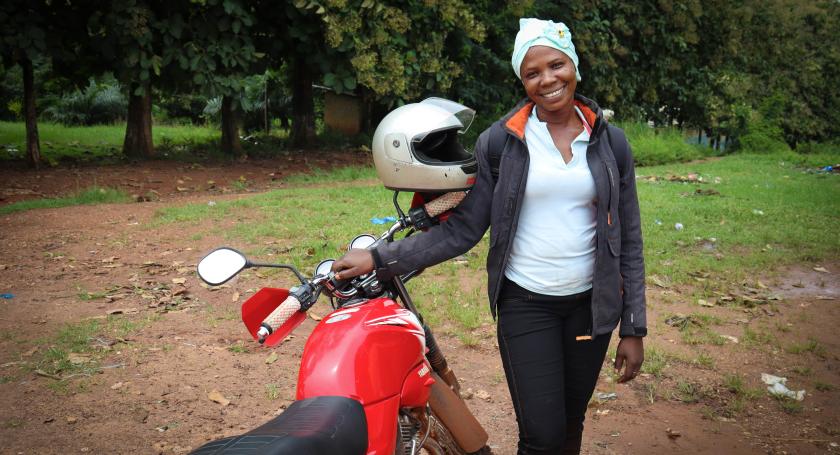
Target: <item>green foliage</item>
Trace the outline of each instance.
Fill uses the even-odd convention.
[[[127,100],[123,94],[120,84],[112,78],[99,82],[91,78],[87,87],[83,90],[78,90],[64,96],[55,104],[43,112],[48,119],[68,126],[104,124],[113,123],[124,118],[128,105]]]
[[[78,205],[89,205],[107,203],[121,203],[128,202],[132,199],[123,191],[109,188],[92,187],[81,191],[71,196],[57,198],[35,199],[22,201],[2,206],[0,206],[0,215],[2,215],[32,209],[64,207]]]
[[[799,154],[807,154],[811,155],[816,154],[834,155],[840,159],[840,142],[819,143],[811,141],[813,142],[798,143],[795,151]],[[829,163],[833,165],[838,163]]]
[[[634,159],[637,166],[648,166],[689,161],[711,155],[713,151],[706,147],[691,145],[686,142],[681,131],[675,128],[653,128],[641,122],[623,123],[619,124],[624,130],[631,145]]]
[[[461,0],[431,1],[403,8],[368,0],[332,1],[300,0],[293,4],[301,14],[318,16],[324,27],[323,36],[330,49],[323,49],[323,56],[334,54],[342,58],[325,66],[323,83],[341,93],[354,90],[357,84],[366,87],[377,98],[389,103],[418,99],[424,93],[449,91],[455,79],[462,73],[463,69],[452,57],[452,52],[447,48],[448,40],[456,40],[460,44],[470,41],[481,42],[485,36],[485,26],[476,18],[471,7]]]

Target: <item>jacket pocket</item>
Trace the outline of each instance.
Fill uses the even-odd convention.
[[[611,224],[606,228],[608,233],[607,238],[608,247],[613,257],[619,257],[621,250],[621,236],[619,220],[613,219]]]

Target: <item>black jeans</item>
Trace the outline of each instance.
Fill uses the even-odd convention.
[[[518,455],[579,453],[586,409],[595,387],[610,340],[609,333],[590,340],[576,340],[576,337],[591,335],[591,291],[569,296],[547,296],[527,291],[506,278],[499,302],[498,323],[498,336],[501,356],[519,427]]]

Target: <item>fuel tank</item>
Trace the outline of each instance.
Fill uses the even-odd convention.
[[[387,298],[378,298],[337,310],[322,319],[309,337],[303,352],[298,381],[297,400],[324,395],[338,395],[356,399],[365,406],[397,395],[416,403],[400,402],[401,407],[423,405],[428,398],[429,389],[432,383],[429,366],[425,359],[425,334],[420,322],[414,314]]]

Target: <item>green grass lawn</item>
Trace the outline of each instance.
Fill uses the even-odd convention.
[[[704,277],[698,293],[721,291],[755,275],[769,273],[787,264],[839,258],[840,238],[834,230],[840,219],[840,176],[812,172],[821,162],[840,161],[839,156],[789,155],[738,155],[687,164],[637,168],[648,276],[655,275],[673,283],[697,283],[696,276]],[[371,224],[370,219],[394,214],[390,192],[379,186],[325,187],[321,186],[269,192],[246,199],[220,202],[216,205],[191,204],[166,208],[157,213],[157,225],[202,220],[236,220],[235,226],[219,222],[215,233],[226,238],[226,242],[257,258],[272,254],[272,260],[294,264],[308,272],[321,259],[341,256],[348,241],[358,233],[381,233],[385,227]],[[450,261],[430,269],[412,284],[412,293],[432,326],[446,321],[457,326],[450,331],[468,345],[484,334],[479,327],[490,322],[486,302],[484,262],[488,246],[486,238],[460,261]],[[686,176],[690,173],[698,174],[705,183],[682,183],[669,181],[668,176]],[[312,180],[326,183],[340,180],[339,174],[325,173]],[[681,230],[674,229],[677,222],[684,226]]]
[[[91,187],[69,196],[56,198],[47,198],[26,200],[0,206],[0,215],[3,215],[26,210],[45,208],[55,208],[79,205],[90,205],[106,203],[120,203],[129,202],[133,199],[123,191],[111,188]]]
[[[125,125],[121,124],[84,127],[71,127],[41,121],[38,126],[42,154],[49,163],[56,163],[64,160],[75,161],[91,161],[106,158],[118,158],[122,156],[121,151],[125,133]],[[194,126],[173,126],[155,125],[152,130],[156,148],[166,151],[183,145],[192,146],[218,140],[220,136],[219,128]],[[25,124],[21,122],[0,122],[0,160],[22,159],[25,153]]]

